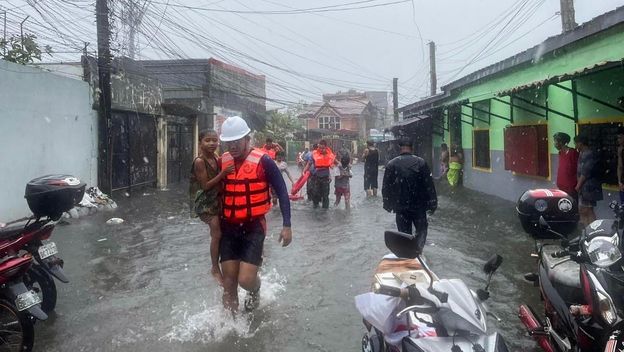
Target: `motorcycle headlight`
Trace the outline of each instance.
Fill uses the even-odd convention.
[[[540,212],[544,212],[547,210],[548,206],[548,204],[546,200],[542,199],[539,199],[535,201],[534,206],[536,210]]]
[[[612,236],[613,237],[600,236],[584,242],[585,250],[593,264],[600,267],[608,267],[616,263],[622,256],[621,252],[618,247],[618,242],[619,242],[617,233]]]

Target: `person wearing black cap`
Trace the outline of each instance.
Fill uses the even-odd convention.
[[[413,155],[412,142],[409,138],[401,138],[398,143],[400,150],[400,155],[389,161],[386,167],[383,179],[382,190],[383,207],[386,211],[396,213],[396,224],[399,231],[412,234],[412,224],[415,228],[419,252],[423,249],[427,235],[427,212],[433,214],[437,207],[437,196],[430,169],[424,159]]]

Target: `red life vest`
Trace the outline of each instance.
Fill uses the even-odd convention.
[[[261,150],[263,151],[271,157],[271,159],[275,160],[276,158],[276,152],[275,148],[271,147],[267,147],[266,143]]]
[[[258,177],[258,169],[260,160],[265,153],[262,150],[253,148],[240,167],[237,172],[229,174],[224,178],[224,190],[223,213],[225,219],[235,222],[241,222],[265,215],[271,209],[271,198],[267,181]],[[230,153],[228,151],[222,155],[222,168],[224,169],[234,164],[234,160]]]
[[[312,158],[314,159],[315,167],[316,168],[328,168],[332,166],[334,162],[335,158],[335,156],[331,149],[327,147],[326,149],[326,153],[324,154],[320,153],[318,149],[314,150],[312,154]]]

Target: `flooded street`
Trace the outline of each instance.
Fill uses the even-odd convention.
[[[293,243],[284,249],[277,242],[281,219],[278,208],[273,209],[268,218],[269,228],[265,246],[265,261],[262,271],[261,307],[251,316],[242,314],[235,321],[221,310],[221,291],[209,274],[209,239],[207,226],[189,218],[186,190],[146,191],[118,201],[119,207],[115,212],[103,212],[56,228],[53,237],[65,262],[65,269],[71,280],[70,284],[57,283],[59,298],[56,311],[47,322],[37,322],[35,350],[41,351],[359,351],[364,327],[354,304],[354,296],[369,290],[374,268],[382,256],[387,253],[383,240],[383,230],[395,228],[394,215],[382,210],[381,197],[366,200],[362,188],[362,164],[354,166],[354,176],[351,183],[352,209],[314,209],[303,201],[292,202]],[[518,303],[524,302],[539,303],[537,289],[523,281],[522,275],[535,267],[535,261],[530,256],[534,244],[522,231],[511,203],[464,190],[452,193],[442,184],[439,188],[439,209],[430,220],[429,233],[425,254],[437,275],[444,278],[463,278],[472,289],[483,287],[486,279],[480,268],[492,253],[498,253],[504,257],[504,262],[492,281],[490,306],[504,321],[498,325],[513,351],[534,351],[534,342],[527,337],[516,315]],[[124,218],[125,222],[119,225],[105,225],[106,220],[112,217]]]

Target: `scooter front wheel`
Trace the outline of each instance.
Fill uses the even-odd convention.
[[[34,329],[31,319],[25,314],[19,312],[15,306],[4,299],[0,299],[0,352],[28,352],[32,351],[34,340]]]

